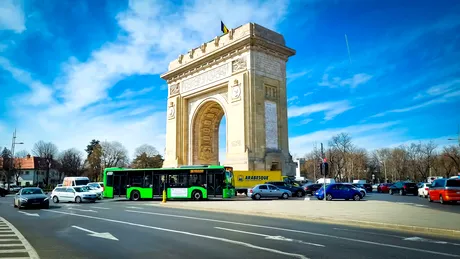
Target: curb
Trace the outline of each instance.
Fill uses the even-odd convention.
[[[417,234],[425,234],[433,236],[446,237],[451,238],[460,239],[460,231],[456,230],[415,226],[376,222],[355,220],[347,220],[335,219],[334,222],[330,222],[330,218],[322,217],[296,216],[287,216],[283,214],[260,212],[256,214],[252,211],[225,211],[221,209],[191,207],[176,205],[170,206],[167,204],[153,205],[144,205],[147,206],[164,207],[188,210],[203,211],[222,213],[257,216],[274,218],[278,218],[310,222],[333,225],[342,225],[359,227],[364,228],[368,227],[378,229],[383,229],[401,232],[409,232]]]

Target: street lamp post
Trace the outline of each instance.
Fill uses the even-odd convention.
[[[11,153],[10,170],[11,171],[13,169],[14,165],[14,159],[15,145],[20,144],[25,144],[22,142],[16,142],[16,128],[13,133],[12,144]],[[8,193],[9,191],[10,185],[10,181],[9,177],[7,177],[8,185]]]

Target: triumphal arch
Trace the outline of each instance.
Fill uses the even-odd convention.
[[[218,140],[219,126],[222,116],[226,115],[226,160],[223,164],[233,166],[235,170],[282,170],[284,175],[292,175],[295,171],[295,166],[289,153],[287,111],[286,80],[286,63],[289,57],[295,55],[295,50],[288,48],[282,35],[254,23],[249,23],[234,29],[181,55],[170,63],[167,72],[160,76],[168,82],[167,120],[166,129],[166,143],[164,167],[177,167],[182,165],[203,164],[219,164],[219,149]]]

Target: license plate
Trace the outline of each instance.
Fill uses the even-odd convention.
[[[37,202],[35,203],[31,203],[34,205],[39,205],[41,203]]]

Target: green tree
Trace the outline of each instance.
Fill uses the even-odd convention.
[[[97,145],[100,145],[100,141],[95,139],[92,139],[90,143],[85,150],[87,152],[88,158],[91,155],[94,149]]]
[[[91,153],[88,157],[86,162],[87,164],[87,176],[91,179],[95,181],[99,181],[102,171],[102,148],[100,144],[97,144],[92,147]]]
[[[158,152],[155,147],[145,144],[136,149],[135,154],[135,158],[133,161],[132,166],[135,168],[161,168],[163,164],[164,159],[162,157]]]

